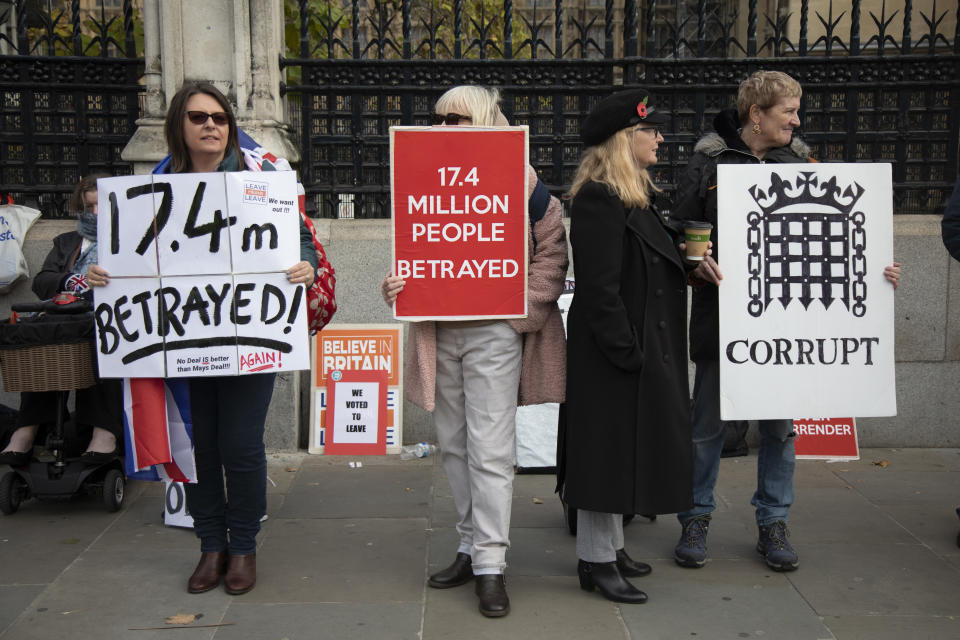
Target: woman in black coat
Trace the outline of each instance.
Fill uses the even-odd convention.
[[[33,279],[32,290],[42,300],[49,300],[63,291],[87,299],[92,297],[85,273],[88,267],[97,263],[97,206],[98,200],[97,179],[109,177],[103,174],[95,174],[81,178],[68,203],[69,212],[78,214],[77,230],[64,233],[54,238],[53,247],[47,256],[41,270]],[[92,387],[76,390],[74,419],[78,427],[79,439],[84,440],[90,435],[87,447],[80,457],[81,461],[91,464],[102,464],[114,460],[122,449],[122,390],[120,381],[115,379],[99,379]],[[16,466],[28,464],[32,458],[33,447],[42,426],[55,423],[57,407],[57,392],[25,392],[21,394],[16,426],[0,455],[0,463]]]
[[[566,402],[561,413],[558,449],[558,487],[567,506],[578,509],[577,549],[579,582],[586,591],[597,587],[605,597],[616,602],[643,603],[647,596],[623,578],[649,574],[650,566],[632,561],[623,549],[622,514],[673,513],[690,507],[692,499],[689,404],[686,339],[686,270],[674,238],[653,206],[654,186],[646,169],[657,162],[657,147],[663,139],[657,127],[668,121],[667,114],[655,110],[645,89],[634,89],[615,94],[601,101],[585,120],[581,135],[587,147],[572,186],[571,237],[576,284],[574,300],[568,314],[567,377]]]

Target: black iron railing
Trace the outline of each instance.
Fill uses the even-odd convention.
[[[301,172],[314,216],[388,217],[389,213],[389,126],[426,124],[436,97],[452,85],[470,83],[496,85],[504,94],[503,110],[512,123],[530,125],[530,160],[556,195],[565,192],[580,157],[579,124],[596,101],[621,85],[641,84],[650,88],[659,104],[668,104],[673,114],[655,173],[668,199],[694,145],[720,109],[732,105],[739,82],[756,69],[778,69],[791,74],[804,85],[801,134],[821,161],[892,162],[897,213],[940,213],[958,170],[958,128],[960,124],[960,44],[957,3],[903,1],[894,10],[886,1],[834,0],[823,13],[810,10],[807,1],[799,3],[800,12],[765,16],[757,0],[623,1],[591,0],[545,2],[400,0],[389,2],[353,0],[345,5],[288,0],[288,19],[296,36],[287,40],[290,57],[283,59],[291,117],[302,152]]]
[[[143,58],[138,55],[138,27],[132,1],[124,0],[118,11],[111,2],[89,2],[90,7],[82,10],[80,1],[62,2],[17,0],[0,4],[0,193],[13,195],[14,201],[39,208],[46,217],[59,217],[72,213],[65,210],[67,197],[80,177],[91,173],[132,174],[132,164],[121,160],[120,153],[134,132],[141,109]]]

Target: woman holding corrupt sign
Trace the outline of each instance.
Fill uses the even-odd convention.
[[[188,592],[201,593],[216,587],[223,576],[226,592],[240,595],[253,588],[256,581],[256,538],[266,507],[266,458],[263,438],[265,421],[274,385],[275,373],[260,374],[190,379],[190,399],[198,483],[185,485],[187,506],[193,518],[196,535],[201,541],[201,558],[188,582]],[[246,170],[236,122],[228,101],[219,90],[209,83],[184,85],[171,99],[165,122],[165,134],[171,161],[160,165],[172,173],[197,173]],[[310,287],[317,272],[318,258],[309,230],[301,218],[300,241],[301,261],[286,271],[289,281]],[[110,276],[100,267],[92,267],[87,277],[94,286],[106,284]],[[273,169],[264,162],[263,170]]]
[[[793,77],[779,71],[757,71],[740,84],[736,107],[719,112],[713,122],[715,131],[704,136],[695,146],[694,153],[678,183],[677,200],[670,217],[678,228],[690,221],[705,222],[714,229],[712,238],[716,239],[717,213],[717,164],[788,163],[812,162],[809,147],[793,132],[800,126],[801,86]],[[707,532],[716,506],[714,493],[726,431],[720,419],[719,301],[718,287],[723,277],[714,256],[707,256],[689,276],[693,292],[690,327],[690,357],[696,364],[692,412],[694,507],[677,515],[683,529],[674,553],[676,563],[686,568],[700,568],[707,562]],[[758,529],[757,549],[770,569],[788,571],[798,568],[798,556],[788,540],[787,517],[793,498],[793,478],[795,463],[792,419],[758,420],[760,437],[757,488],[752,500]],[[885,278],[896,287],[900,277],[900,265],[896,263],[884,269]]]
[[[649,565],[631,560],[624,548],[622,514],[660,514],[689,508],[691,501],[691,463],[686,341],[686,271],[674,237],[653,205],[655,188],[647,169],[658,161],[657,150],[663,139],[659,127],[670,121],[642,88],[622,91],[599,101],[585,120],[580,134],[586,147],[572,187],[571,232],[576,288],[567,319],[568,354],[566,403],[561,408],[558,436],[558,490],[568,507],[577,509],[577,538],[578,572],[581,589],[598,591],[610,601],[642,604],[648,597],[624,578],[650,574]]]
[[[561,316],[556,302],[561,294],[568,264],[561,205],[538,179],[535,170],[528,166],[529,213],[528,318],[512,320],[417,322],[410,326],[405,376],[407,399],[433,413],[444,466],[449,479],[458,517],[459,546],[453,564],[428,578],[431,588],[453,588],[475,579],[480,612],[487,617],[502,617],[510,611],[503,574],[509,539],[515,445],[515,418],[517,405],[563,401],[564,341]],[[508,122],[499,109],[499,91],[483,87],[459,86],[446,91],[435,105],[434,124],[445,126],[508,126]],[[391,306],[403,290],[404,280],[391,274],[382,282],[382,296]]]

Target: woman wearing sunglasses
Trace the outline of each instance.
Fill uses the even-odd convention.
[[[589,114],[580,130],[585,149],[572,185],[571,232],[576,289],[567,320],[568,349],[566,402],[561,411],[558,438],[558,488],[567,506],[577,509],[578,576],[582,590],[597,590],[609,600],[626,603],[645,603],[647,595],[625,579],[650,574],[650,565],[631,560],[624,548],[622,514],[672,514],[693,504],[686,341],[686,272],[677,244],[654,205],[655,187],[647,169],[658,162],[658,148],[664,139],[658,128],[670,120],[644,89],[630,89],[602,99]]]
[[[429,577],[429,586],[441,589],[455,587],[475,579],[480,612],[487,617],[502,617],[510,611],[503,574],[509,539],[515,445],[515,418],[517,405],[563,401],[565,354],[562,321],[557,303],[569,264],[560,202],[549,194],[532,167],[527,167],[529,213],[528,318],[513,320],[418,322],[410,326],[405,375],[407,399],[433,413],[438,441],[458,516],[459,543],[453,564]],[[498,90],[473,86],[458,86],[443,93],[436,105],[433,122],[441,126],[505,126],[509,123],[500,111]],[[384,302],[392,306],[404,287],[404,280],[390,275],[381,283]]]
[[[188,582],[188,592],[199,593],[214,589],[223,577],[226,591],[231,594],[242,594],[253,588],[256,581],[256,538],[266,507],[266,458],[263,438],[265,420],[274,385],[275,373],[189,379],[198,483],[185,485],[187,506],[193,518],[195,532],[201,543],[201,558]],[[187,84],[172,97],[165,121],[165,136],[171,158],[167,173],[192,173],[246,170],[239,142],[237,125],[229,103],[220,91],[209,83]],[[300,261],[287,270],[288,281],[310,287],[319,264],[310,233],[301,219],[300,238]],[[265,162],[262,170],[272,170],[273,166]]]

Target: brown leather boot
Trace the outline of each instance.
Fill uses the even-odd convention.
[[[218,551],[220,552],[202,553],[196,568],[188,581],[188,593],[202,593],[210,590],[214,588],[219,584],[220,580],[226,569],[227,559],[227,551]]]
[[[250,591],[254,586],[256,582],[256,554],[249,554],[247,555],[230,555],[226,575],[224,581],[226,592],[232,595],[239,595]]]

